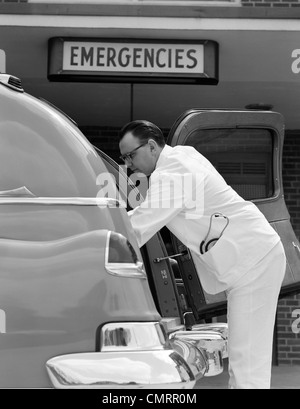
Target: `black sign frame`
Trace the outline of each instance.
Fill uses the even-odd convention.
[[[49,81],[73,82],[86,82],[139,83],[166,83],[189,84],[195,84],[217,85],[219,81],[219,48],[218,43],[212,40],[172,40],[140,39],[128,38],[124,39],[108,38],[91,38],[55,37],[49,39],[48,52],[48,77]],[[164,73],[134,72],[129,72],[119,73],[121,72],[66,70],[63,69],[63,49],[65,41],[77,43],[88,42],[128,44],[128,43],[151,44],[202,44],[204,47],[204,70],[200,73],[183,74],[179,73]]]

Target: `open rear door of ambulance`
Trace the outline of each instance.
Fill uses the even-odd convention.
[[[282,152],[284,137],[284,121],[282,115],[276,112],[255,110],[230,110],[192,109],[182,114],[176,121],[170,131],[167,142],[170,146],[183,145],[189,145],[195,148],[210,161],[224,178],[243,198],[254,202],[280,236],[286,252],[287,259],[286,274],[280,295],[300,292],[300,246],[291,224],[288,210],[285,203],[282,181]],[[184,285],[190,305],[196,317],[201,318],[204,314],[219,315],[226,303],[225,294],[209,295],[201,288],[201,271],[197,272],[189,253],[177,258],[182,277],[182,283],[177,279],[179,285]],[[176,253],[186,249],[176,237],[170,236]]]

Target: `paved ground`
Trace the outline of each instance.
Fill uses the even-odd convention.
[[[272,366],[272,376],[271,389],[300,389],[300,366],[280,365],[282,366]],[[228,377],[227,364],[223,373],[217,376],[213,377],[205,377],[199,380],[196,385],[194,389],[227,389],[228,385]]]

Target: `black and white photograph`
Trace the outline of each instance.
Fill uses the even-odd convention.
[[[0,390],[92,390],[97,404],[131,406],[150,404],[202,404],[205,389],[248,389],[253,390],[300,389],[300,0],[0,0]]]

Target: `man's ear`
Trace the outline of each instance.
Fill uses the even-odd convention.
[[[150,147],[150,151],[152,152],[156,152],[157,150],[158,145],[157,144],[155,140],[151,139],[150,140],[149,138],[148,143]]]

